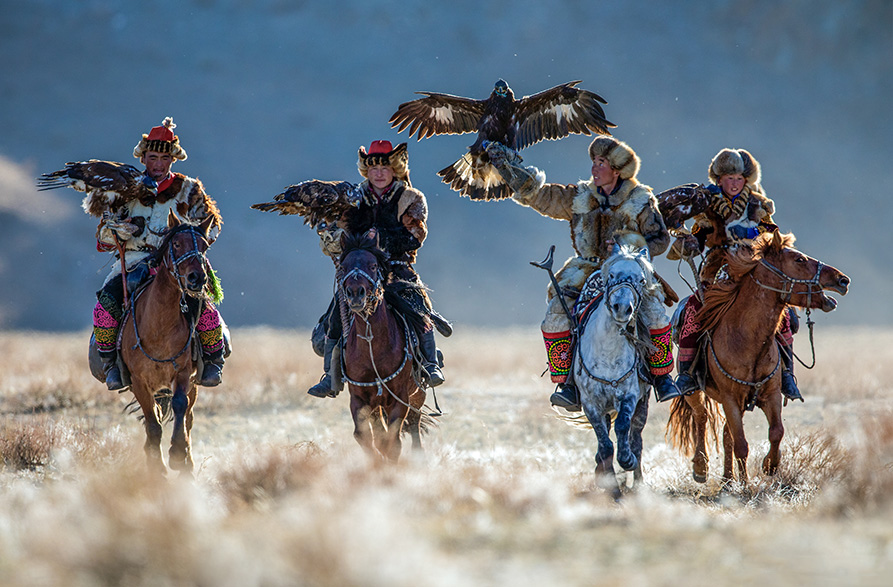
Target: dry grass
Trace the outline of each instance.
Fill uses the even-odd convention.
[[[256,329],[235,331],[236,351],[226,365],[224,385],[200,392],[192,443],[198,467],[194,481],[153,479],[146,474],[140,423],[120,411],[129,398],[108,392],[85,371],[85,336],[0,333],[0,455],[0,584],[9,585],[510,585],[625,583],[648,585],[780,584],[885,585],[893,566],[893,402],[889,383],[893,333],[877,330],[819,332],[816,370],[797,370],[807,403],[786,407],[782,465],[776,477],[759,475],[759,462],[766,449],[766,428],[760,414],[747,415],[752,482],[724,488],[716,475],[722,456],[712,455],[709,481],[701,486],[691,479],[689,462],[663,443],[667,406],[653,404],[645,435],[645,484],[616,504],[594,485],[592,470],[595,445],[592,433],[567,426],[547,408],[549,384],[539,378],[544,354],[535,330],[460,331],[443,343],[448,381],[437,393],[445,415],[427,438],[425,456],[407,454],[398,467],[370,464],[352,438],[346,397],[318,401],[304,392],[320,375],[321,360],[310,352],[307,333]]]

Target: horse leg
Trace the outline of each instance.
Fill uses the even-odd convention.
[[[424,403],[424,399],[420,402],[412,400],[418,394],[424,394],[419,389],[410,396],[410,405],[414,407],[408,411],[406,419],[404,423],[404,429],[408,430],[411,437],[411,448],[414,453],[421,454],[424,452],[421,442],[421,416],[420,411]]]
[[[161,453],[162,426],[160,420],[153,393],[142,380],[132,377],[131,390],[142,410],[146,435],[146,440],[144,446],[144,451],[146,455],[148,468],[152,471],[156,471],[162,475],[166,474],[166,470]]]
[[[382,452],[389,461],[393,463],[398,462],[402,449],[402,441],[401,437],[402,429],[407,416],[407,408],[400,404],[396,404],[391,410],[388,415],[387,428],[382,445]]]
[[[186,418],[190,405],[190,398],[188,392],[190,375],[181,371],[176,375],[171,403],[171,407],[173,414],[173,426],[169,456],[169,466],[173,469],[180,471],[191,471],[187,457],[188,451],[188,439],[186,427]]]
[[[621,402],[620,408],[614,423],[614,429],[617,442],[617,461],[623,469],[629,471],[638,467],[639,462],[637,457],[633,454],[630,444],[630,432],[632,417],[636,404],[636,398],[629,393]]]
[[[776,401],[772,401],[762,406],[763,411],[767,419],[769,425],[768,434],[770,445],[769,450],[763,460],[762,465],[763,473],[769,475],[775,475],[780,461],[780,444],[784,434],[784,428],[781,416],[781,399]]]
[[[723,405],[726,418],[726,429],[733,448],[734,460],[737,465],[739,476],[739,480],[744,486],[747,482],[747,476],[746,465],[749,449],[744,430],[743,421],[743,415],[739,406],[731,401],[727,401]],[[731,463],[727,455],[727,472],[731,474]],[[726,442],[726,435],[724,431],[724,445]]]
[[[383,411],[381,407],[377,407],[372,410],[370,421],[372,435],[373,445],[377,455],[381,458],[388,458],[388,448],[389,444],[388,437],[389,431],[386,424]]]
[[[354,438],[358,443],[371,458],[377,455],[373,445],[373,441],[372,430],[370,426],[370,420],[371,408],[361,399],[357,396],[352,394],[350,401],[350,409],[354,423]]]
[[[614,453],[614,447],[609,435],[610,416],[603,417],[585,402],[583,408],[597,438],[597,450],[595,459],[596,463],[595,472],[596,484],[601,488],[610,491],[615,499],[619,498],[620,490],[616,478],[613,465]]]
[[[642,472],[641,459],[643,448],[642,432],[647,421],[649,402],[649,396],[647,391],[639,400],[632,418],[630,430],[630,447],[638,462],[637,466],[633,471],[633,484],[634,486],[642,481],[643,477]]]
[[[699,483],[706,483],[709,467],[709,457],[706,448],[706,436],[708,421],[708,415],[706,403],[707,399],[703,391],[698,391],[684,398],[691,409],[694,439],[694,454],[692,460],[692,475],[694,480]]]

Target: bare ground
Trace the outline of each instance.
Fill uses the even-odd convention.
[[[196,480],[155,480],[146,475],[141,423],[121,411],[130,397],[109,392],[89,375],[85,359],[86,334],[0,333],[0,585],[467,585],[598,584],[623,581],[635,585],[793,584],[887,585],[893,568],[893,331],[820,329],[815,370],[796,370],[807,403],[786,406],[782,469],[775,477],[760,476],[758,463],[766,449],[766,422],[758,411],[746,417],[751,445],[751,483],[723,488],[717,476],[721,457],[713,456],[711,476],[703,486],[691,480],[688,461],[664,443],[667,406],[654,404],[645,431],[645,485],[616,503],[595,486],[592,473],[595,435],[562,422],[548,406],[549,383],[540,376],[545,356],[535,329],[467,330],[443,341],[448,382],[436,391],[445,414],[427,437],[425,457],[409,455],[396,467],[369,463],[353,439],[346,394],[334,400],[317,400],[304,393],[320,374],[321,362],[309,349],[308,333],[259,329],[235,331],[236,350],[226,365],[224,385],[200,390],[193,437]],[[805,361],[809,356],[807,337],[801,333],[795,345]]]

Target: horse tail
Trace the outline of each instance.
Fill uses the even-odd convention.
[[[683,396],[675,398],[672,402],[665,436],[673,447],[679,449],[685,456],[693,456],[697,441],[694,411]],[[703,406],[707,416],[705,430],[705,445],[712,445],[715,450],[719,450],[720,444],[719,428],[724,420],[716,402],[703,395],[704,399]]]

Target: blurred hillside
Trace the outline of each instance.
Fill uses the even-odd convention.
[[[210,254],[227,294],[222,310],[230,325],[310,326],[325,308],[332,290],[332,266],[319,251],[317,237],[298,220],[249,210],[249,204],[269,200],[286,185],[308,178],[357,180],[356,149],[376,138],[404,141],[386,123],[396,106],[422,89],[484,98],[498,78],[506,79],[519,97],[574,79],[608,98],[607,117],[618,125],[615,136],[632,144],[644,161],[639,179],[659,191],[689,181],[704,182],[709,161],[722,146],[748,148],[763,164],[763,185],[778,206],[777,223],[797,235],[800,249],[848,273],[855,284],[836,312],[819,318],[823,324],[893,324],[893,310],[885,302],[890,279],[889,191],[884,189],[893,153],[891,102],[893,95],[893,3],[888,1],[718,1],[702,7],[679,1],[652,3],[563,1],[427,2],[168,0],[136,4],[122,0],[4,2],[0,103],[0,328],[73,329],[89,326],[94,295],[108,269],[108,255],[94,252],[95,221],[77,208],[82,195],[71,190],[36,193],[32,178],[74,159],[101,158],[135,163],[130,154],[141,134],[170,114],[190,158],[173,169],[202,179],[223,212],[226,228]],[[458,324],[538,324],[543,310],[546,275],[527,263],[542,258],[553,242],[560,260],[572,254],[567,226],[509,202],[475,203],[450,192],[434,173],[461,155],[473,136],[437,137],[409,144],[413,183],[429,197],[430,233],[417,264],[438,308]],[[525,161],[546,171],[548,181],[568,183],[589,175],[588,137],[572,137],[526,149]],[[684,294],[675,265],[661,257],[656,266]]]

